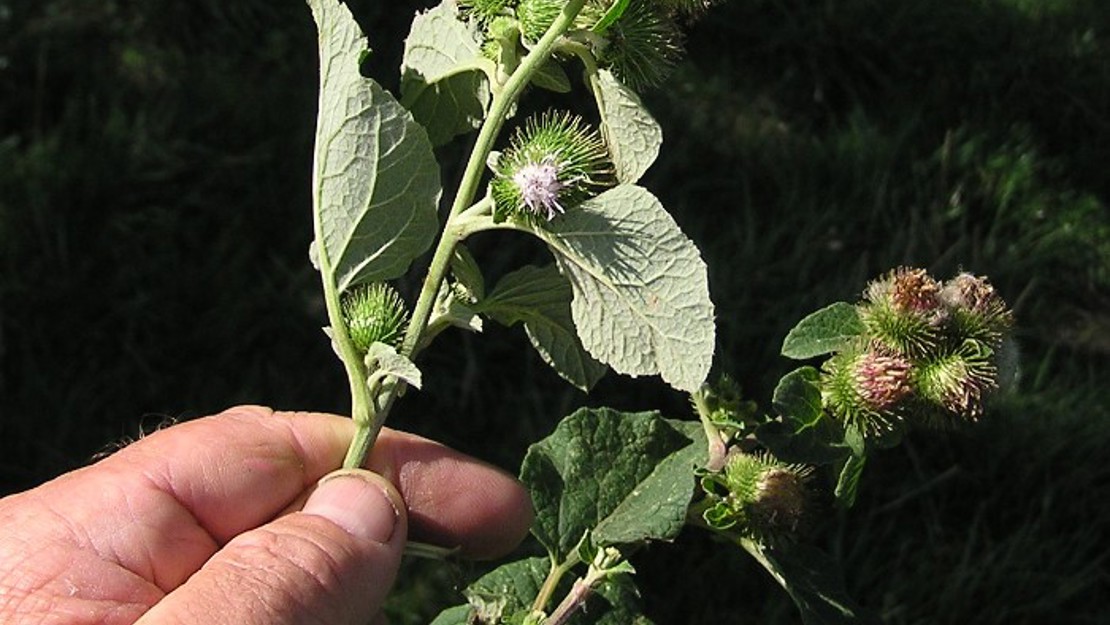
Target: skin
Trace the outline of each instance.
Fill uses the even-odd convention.
[[[337,471],[355,429],[348,418],[314,413],[277,413],[262,407],[238,407],[218,415],[169,427],[146,437],[99,462],[0,501],[0,622],[28,624],[134,623],[339,624],[385,623],[380,608],[393,582],[407,538],[458,548],[462,556],[491,559],[506,554],[524,538],[533,516],[526,490],[511,476],[432,441],[385,429],[368,462],[368,470]]]

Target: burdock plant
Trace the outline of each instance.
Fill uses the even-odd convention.
[[[709,0],[447,0],[415,16],[405,45],[399,98],[362,74],[368,43],[348,9],[338,0],[309,0],[319,31],[321,85],[313,177],[314,240],[310,256],[320,273],[330,337],[348,378],[356,434],[343,465],[361,467],[398,398],[430,379],[415,364],[445,331],[481,332],[486,322],[521,326],[540,358],[571,384],[586,392],[609,371],[632,376],[657,376],[674,390],[690,394],[698,420],[670,419],[659,413],[583,408],[561,420],[552,434],[528,448],[519,474],[536,506],[533,533],[542,556],[523,557],[489,572],[463,590],[464,602],[442,611],[435,625],[644,623],[629,556],[648,542],[670,541],[692,524],[751,554],[796,600],[806,622],[870,621],[872,617],[844,594],[833,559],[807,544],[804,530],[824,499],[851,506],[865,459],[873,448],[893,446],[910,426],[963,423],[981,418],[999,384],[1011,315],[986,280],[966,273],[940,284],[920,269],[897,269],[869,286],[860,304],[836,304],[804,319],[785,340],[784,356],[828,361],[786,374],[766,410],[744,396],[727,374],[707,385],[715,350],[715,314],[702,255],[654,195],[638,183],[663,145],[661,128],[639,98],[639,90],[661,84],[681,53],[680,25],[707,12]],[[488,286],[480,259],[465,247],[470,236],[530,236],[551,252],[551,263],[519,267]],[[435,147],[464,137],[469,150],[458,186],[444,199]],[[585,109],[523,116],[522,100],[575,89],[586,90]],[[390,284],[417,266],[423,268],[409,307]],[[413,552],[449,558],[450,546],[413,545]],[[834,492],[820,492],[819,472],[832,474]]]

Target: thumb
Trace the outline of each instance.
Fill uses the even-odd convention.
[[[398,492],[384,478],[365,470],[341,470],[323,477],[305,502],[303,509],[235,537],[196,573],[146,613],[139,623],[186,623],[287,624],[311,622],[345,624],[366,623],[378,614],[397,573],[407,532],[405,508]]]

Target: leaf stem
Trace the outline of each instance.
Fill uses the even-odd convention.
[[[577,549],[570,554],[565,562],[559,563],[552,557],[552,566],[532,605],[532,612],[542,612],[550,601],[559,583],[565,575],[568,572],[581,561],[577,555]]]
[[[727,446],[718,427],[711,420],[711,410],[706,400],[708,387],[704,386],[690,395],[703,427],[707,441],[707,460],[705,468],[710,471],[715,472],[722,470],[726,464],[727,456]]]
[[[582,608],[592,592],[594,586],[605,575],[590,577],[596,570],[591,570],[586,576],[576,579],[568,593],[548,618],[544,621],[544,625],[564,625],[577,610]]]

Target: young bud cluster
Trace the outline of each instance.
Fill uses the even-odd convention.
[[[977,419],[983,414],[985,402],[999,384],[999,353],[1005,346],[1005,336],[1012,324],[1012,314],[985,278],[963,273],[942,284],[921,269],[901,267],[870,284],[857,310],[866,330],[859,339],[831,357],[823,367],[822,390],[825,407],[840,420],[871,436],[895,429],[905,420],[934,425]]]
[[[703,479],[703,486],[715,503],[704,512],[705,521],[715,529],[735,531],[746,537],[766,543],[794,537],[802,527],[810,504],[808,484],[812,468],[783,463],[766,454],[751,454],[734,451],[730,456],[722,472],[710,475]]]
[[[549,112],[538,117],[533,117],[514,133],[508,149],[498,157],[494,167],[495,175],[489,188],[495,204],[494,213],[495,220],[501,221],[511,215],[518,215],[537,222],[549,221],[613,183],[612,166],[607,149],[599,134],[585,125],[580,118],[569,114]]]
[[[341,295],[341,309],[349,336],[360,354],[366,354],[372,344],[379,342],[395,347],[399,345],[407,318],[407,311],[404,301],[392,287],[383,283],[375,283],[355,286]]]
[[[585,45],[599,66],[610,70],[626,85],[636,91],[658,86],[669,74],[683,54],[683,36],[680,22],[690,22],[720,0],[627,0],[626,4],[612,0],[586,0],[566,37]],[[512,65],[541,39],[566,7],[567,0],[459,0],[460,15],[472,23],[483,33],[483,51],[493,60],[508,59]],[[519,35],[519,40],[503,36],[508,28]],[[509,44],[513,50],[504,49]]]

